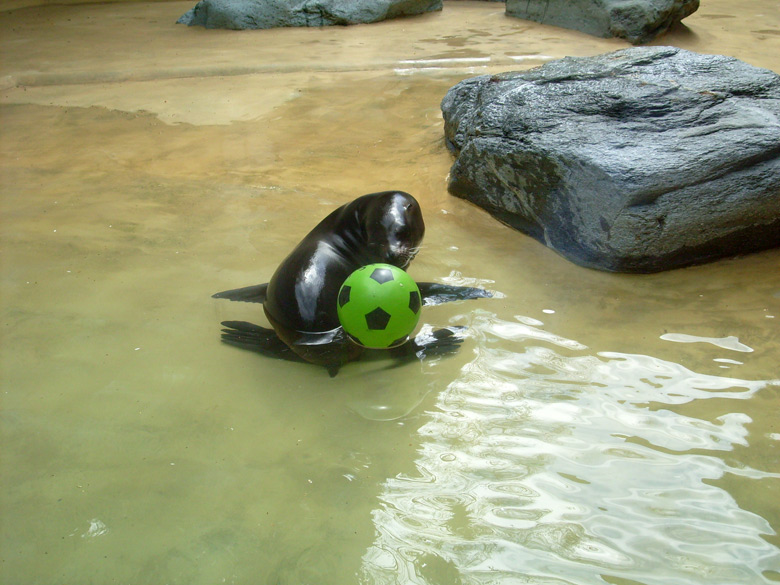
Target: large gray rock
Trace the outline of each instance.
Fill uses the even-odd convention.
[[[594,57],[561,59],[529,71],[482,76],[463,81],[449,90],[442,102],[447,145],[458,155],[450,172],[450,193],[477,203],[508,224],[526,232],[578,264],[611,271],[653,272],[780,245],[780,76],[732,58],[698,54],[670,47],[637,47]]]
[[[595,36],[624,38],[635,44],[646,43],[667,30],[674,24],[696,11],[699,6],[699,0],[506,0],[506,14],[520,18],[581,31]]]
[[[208,28],[245,29],[262,29],[280,27],[317,27],[333,25],[346,25],[377,22],[382,20],[440,10],[442,9],[442,0],[202,0],[176,22],[192,26],[198,25]]]

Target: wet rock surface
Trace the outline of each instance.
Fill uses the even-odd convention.
[[[648,42],[697,10],[700,0],[506,0],[506,13],[511,16],[542,23],[581,31],[595,36],[624,38],[637,45]]]
[[[561,59],[532,70],[467,79],[450,89],[442,101],[447,145],[457,154],[448,185],[451,193],[482,206],[500,220],[532,236],[578,264],[609,271],[654,272],[780,245],[780,76],[732,58],[694,53],[670,47],[637,47],[594,57]]]
[[[368,23],[405,16],[415,15],[442,9],[442,0],[352,0],[348,2],[341,0],[201,0],[195,7],[179,18],[178,23],[208,28],[245,29],[263,29],[281,27],[314,27]]]

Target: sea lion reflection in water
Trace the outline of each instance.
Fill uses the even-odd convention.
[[[333,211],[308,234],[279,266],[268,283],[216,293],[213,297],[235,301],[262,303],[273,330],[243,321],[224,321],[222,339],[225,343],[276,358],[314,363],[326,367],[331,376],[335,376],[341,366],[366,354],[379,352],[399,360],[455,352],[462,341],[459,327],[444,328],[408,340],[400,346],[384,350],[368,350],[352,341],[340,325],[337,313],[337,298],[341,285],[352,272],[367,264],[386,263],[406,270],[419,249],[425,229],[420,206],[411,195],[397,190],[365,195]],[[489,292],[478,288],[454,286],[428,282],[418,282],[425,307],[450,301],[491,297]]]

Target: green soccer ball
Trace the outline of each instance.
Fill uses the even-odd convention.
[[[377,349],[393,347],[404,343],[419,321],[421,305],[421,294],[415,281],[403,270],[392,265],[379,263],[365,266],[353,272],[344,282],[339,292],[337,310],[340,322],[345,331],[358,343],[364,347]]]

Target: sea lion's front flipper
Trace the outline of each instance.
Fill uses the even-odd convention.
[[[483,298],[492,298],[493,294],[489,291],[480,288],[448,285],[439,283],[429,282],[419,282],[417,283],[423,297],[423,306],[433,306],[456,300],[465,300]]]
[[[274,330],[243,321],[222,321],[223,326],[221,339],[226,344],[279,359],[300,362],[305,360],[289,348],[278,336]]]
[[[220,292],[212,295],[212,298],[227,299],[233,301],[259,303],[264,303],[266,299],[268,283],[256,285]]]

